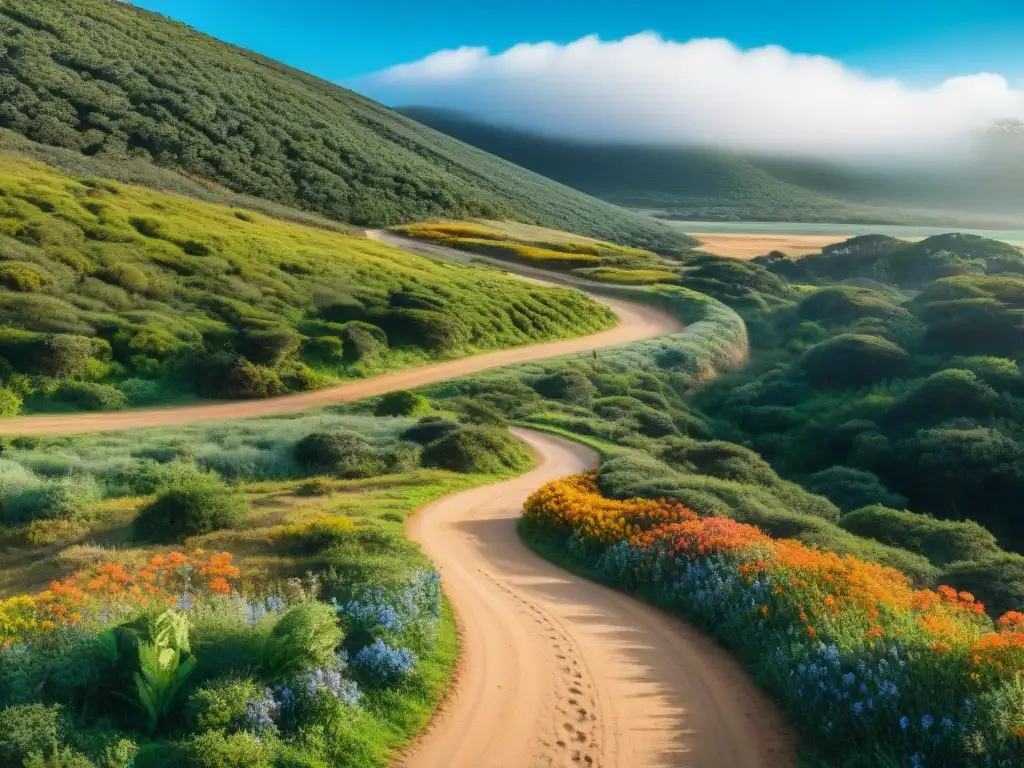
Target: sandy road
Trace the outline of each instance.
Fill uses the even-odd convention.
[[[298,412],[326,405],[371,397],[399,389],[410,389],[509,364],[539,360],[631,342],[677,332],[684,327],[677,319],[662,310],[640,304],[594,295],[593,299],[610,307],[619,319],[618,325],[611,329],[588,336],[496,351],[389,373],[306,393],[258,400],[133,410],[109,413],[85,413],[18,417],[0,420],[0,435],[29,434],[65,434],[177,425],[206,421],[220,421]],[[523,276],[530,281],[564,285],[556,280],[541,280],[532,274]]]
[[[423,509],[410,519],[409,532],[439,567],[462,629],[463,661],[456,690],[424,736],[397,764],[406,768],[527,768],[552,766],[618,768],[783,768],[795,764],[792,742],[782,716],[746,676],[738,663],[691,627],[631,597],[569,574],[533,553],[520,541],[515,528],[526,495],[547,481],[594,467],[598,458],[587,449],[566,440],[526,430],[516,430],[539,457],[538,467],[519,478],[444,498]]]

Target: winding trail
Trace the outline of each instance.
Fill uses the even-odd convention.
[[[397,762],[404,768],[526,768],[556,766],[602,768],[788,768],[795,764],[793,745],[781,713],[750,681],[739,663],[692,627],[627,595],[570,574],[533,553],[521,542],[515,527],[526,496],[545,482],[596,467],[597,454],[571,441],[527,430],[514,430],[538,456],[537,468],[519,478],[446,497],[424,508],[409,520],[409,534],[437,564],[460,622],[463,657],[456,689],[423,737]]]
[[[337,403],[357,400],[379,395],[398,389],[411,389],[505,365],[540,360],[642,340],[680,331],[684,325],[667,312],[645,305],[591,294],[592,299],[611,308],[620,320],[616,326],[608,330],[587,336],[495,351],[388,373],[309,392],[260,400],[221,402],[124,411],[24,416],[0,420],[0,435],[17,435],[67,434],[178,425],[206,421],[220,421],[292,413]],[[579,287],[557,276],[541,279],[528,267],[513,269],[509,270],[532,282]],[[451,257],[435,251],[427,255],[444,258]],[[466,254],[453,250],[461,260]]]
[[[747,677],[738,662],[688,625],[631,597],[567,573],[527,549],[514,529],[526,496],[547,481],[596,467],[597,454],[571,441],[526,430],[514,430],[538,456],[537,467],[521,477],[447,497],[429,505],[409,520],[409,533],[438,565],[460,623],[463,657],[456,688],[426,732],[398,763],[408,768],[662,768],[791,768],[795,763],[793,744],[782,716]],[[651,307],[594,295],[619,315],[618,327],[586,337],[488,353],[397,372],[298,395],[262,400],[104,413],[22,417],[0,421],[0,434],[59,434],[130,429],[281,414],[411,388],[512,363],[537,360],[679,332],[683,326],[671,315]],[[469,260],[472,255],[406,240],[391,234],[370,232],[370,237],[433,256]],[[531,280],[588,289],[591,282],[501,262],[500,267]]]

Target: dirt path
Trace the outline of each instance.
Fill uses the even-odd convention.
[[[796,763],[783,716],[749,680],[738,662],[688,625],[629,596],[572,575],[534,554],[520,541],[515,528],[525,496],[547,481],[594,467],[598,459],[590,450],[563,439],[526,430],[515,430],[539,456],[538,467],[522,477],[438,500],[410,518],[409,534],[439,566],[447,592],[456,609],[462,630],[463,660],[456,691],[419,742],[397,763],[404,768],[526,768],[554,766],[604,768],[788,768]]]
[[[410,389],[508,364],[539,360],[631,342],[677,332],[683,327],[679,321],[664,311],[640,304],[594,295],[593,299],[610,307],[619,319],[618,325],[612,329],[583,337],[497,351],[390,373],[346,383],[308,393],[258,400],[134,410],[109,413],[87,413],[16,417],[0,421],[0,435],[29,434],[65,434],[177,425],[205,421],[220,421],[298,412],[326,405],[371,397],[398,389]],[[565,285],[556,279],[541,279],[531,275],[526,278],[536,282]]]

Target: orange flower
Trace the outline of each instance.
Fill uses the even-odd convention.
[[[216,577],[208,583],[208,588],[211,593],[218,594],[229,594],[231,590],[230,585],[224,577]]]

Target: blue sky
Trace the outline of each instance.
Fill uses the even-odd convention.
[[[467,46],[485,46],[496,52],[520,42],[554,41],[563,44],[592,33],[611,40],[650,29],[678,42],[704,36],[725,37],[743,48],[775,43],[795,52],[824,54],[876,76],[896,76],[915,83],[927,84],[953,75],[992,70],[1016,81],[1024,79],[1024,0],[693,0],[379,0],[287,0],[134,0],[137,5],[171,16],[215,36],[255,50],[331,80],[342,81],[396,64],[417,60],[437,50]]]

